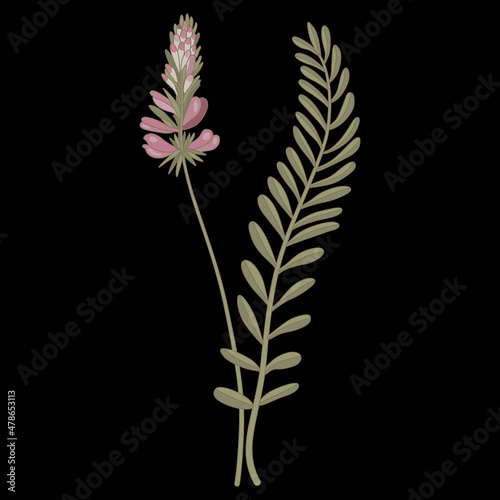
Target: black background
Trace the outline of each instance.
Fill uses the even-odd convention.
[[[254,219],[269,231],[255,202],[293,139],[290,125],[250,162],[237,146],[269,125],[274,108],[299,111],[300,73],[291,36],[307,37],[306,22],[329,26],[334,44],[353,43],[354,30],[371,20],[370,10],[386,9],[387,2],[269,2],[245,0],[220,18],[211,2],[70,2],[15,54],[6,36],[6,137],[2,177],[1,265],[7,356],[8,388],[17,393],[17,493],[20,498],[74,496],[77,476],[83,479],[92,471],[91,462],[105,460],[113,450],[122,450],[126,459],[90,498],[117,498],[126,494],[147,498],[236,497],[239,491],[255,497],[284,498],[302,493],[350,498],[404,498],[446,459],[453,459],[459,469],[434,496],[488,498],[498,489],[498,435],[494,435],[465,465],[452,452],[453,444],[483,425],[489,408],[499,408],[492,248],[496,229],[493,223],[494,187],[497,94],[490,96],[455,132],[443,120],[443,112],[475,92],[478,75],[499,77],[494,67],[494,17],[492,3],[405,1],[403,11],[348,63],[362,142],[349,183],[353,192],[338,204],[344,208],[332,240],[341,245],[317,268],[313,290],[287,306],[287,313],[311,314],[313,321],[306,329],[279,338],[271,348],[272,357],[290,350],[301,352],[304,361],[296,368],[267,377],[266,387],[297,381],[300,391],[261,410],[256,432],[255,461],[260,468],[279,458],[283,439],[307,447],[260,495],[248,485],[246,468],[240,490],[232,485],[235,461],[237,412],[219,404],[211,395],[217,385],[235,388],[234,369],[219,354],[226,325],[210,260],[195,216],[187,225],[177,206],[190,200],[183,176],[176,178],[144,153],[140,118],[149,115],[147,96],[123,120],[110,109],[113,102],[142,83],[147,66],[163,65],[169,30],[186,11],[198,21],[204,62],[200,92],[211,104],[202,125],[220,135],[222,144],[191,172],[193,184],[200,190],[233,159],[243,168],[203,211],[235,316],[238,293],[254,299],[241,274],[240,261],[250,258],[267,274],[270,268],[252,246],[246,225]],[[415,342],[358,397],[348,377],[363,374],[364,358],[375,359],[381,342],[393,341],[402,329],[410,332]],[[82,326],[82,333],[25,387],[18,372],[19,364],[31,365],[32,349],[43,349],[49,332],[61,331],[73,319]],[[398,158],[415,150],[414,140],[428,138],[435,127],[445,128],[449,139],[392,193],[383,172],[397,172]],[[64,161],[66,146],[76,147],[84,129],[94,129],[106,117],[117,127],[60,183],[50,164]],[[408,316],[440,295],[444,280],[456,278],[469,288],[420,335],[408,323]],[[123,269],[136,278],[88,326],[76,313],[76,306],[108,285],[112,269]],[[135,453],[128,453],[119,436],[152,414],[156,398],[167,398],[180,406]],[[23,16],[30,18],[41,8],[33,0],[11,4],[6,31],[20,34]],[[240,350],[257,358],[255,341],[249,338]],[[253,372],[245,379],[250,397],[255,381]]]

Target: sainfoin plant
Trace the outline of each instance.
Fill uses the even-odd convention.
[[[321,258],[324,252],[322,248],[307,248],[311,238],[336,230],[340,225],[332,220],[342,212],[342,208],[330,206],[332,202],[350,193],[350,187],[337,184],[354,171],[355,163],[347,160],[360,148],[360,138],[356,137],[360,120],[356,117],[351,119],[354,108],[354,95],[346,90],[351,76],[347,68],[341,69],[341,53],[337,45],[332,46],[330,30],[324,25],[319,34],[311,24],[307,24],[309,41],[294,36],[293,41],[300,50],[296,55],[303,78],[298,81],[303,93],[298,96],[303,109],[295,114],[299,125],[292,128],[295,146],[286,148],[286,161],[277,162],[277,175],[268,177],[268,193],[258,196],[257,204],[266,221],[279,237],[280,245],[274,249],[261,225],[253,220],[249,225],[250,238],[260,257],[259,266],[247,259],[242,262],[241,269],[250,288],[266,305],[264,324],[261,329],[249,301],[241,294],[236,301],[239,314],[246,327],[260,345],[260,361],[256,361],[237,351],[232,319],[222,278],[212,246],[194,194],[189,175],[188,164],[197,165],[206,153],[219,145],[219,137],[207,128],[197,135],[185,132],[200,124],[208,109],[208,100],[195,96],[201,82],[199,74],[202,64],[197,27],[191,16],[181,16],[170,35],[170,46],[166,53],[167,61],[163,78],[168,88],[163,89],[164,94],[154,91],[150,92],[154,103],[150,108],[157,118],[142,118],[141,127],[147,131],[144,147],[149,157],[163,159],[159,166],[170,163],[169,173],[175,170],[176,177],[183,168],[187,185],[213,265],[221,297],[231,345],[231,349],[221,349],[221,355],[235,367],[236,389],[217,387],[214,391],[215,398],[225,405],[238,410],[238,442],[234,485],[240,485],[244,457],[251,480],[258,486],[261,482],[254,463],[253,451],[256,426],[260,408],[296,392],[300,385],[294,382],[264,391],[272,371],[293,368],[301,362],[301,355],[296,352],[288,352],[268,360],[269,342],[281,335],[305,328],[312,320],[306,313],[295,316],[278,325],[274,319],[274,311],[309,290],[316,281],[308,277],[293,284],[280,298],[276,297],[278,278],[285,270],[311,263]],[[253,395],[244,395],[242,370],[256,373],[257,384]],[[272,266],[263,275],[271,274],[270,282],[266,283],[259,269],[261,265]],[[331,136],[343,127],[338,139],[332,143]],[[306,247],[297,252],[297,245]]]

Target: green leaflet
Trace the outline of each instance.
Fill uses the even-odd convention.
[[[282,305],[306,292],[308,290],[315,284],[315,280],[311,278],[306,278],[294,284],[288,291],[284,293],[280,300],[273,306],[273,311]]]
[[[249,230],[251,238],[254,244],[257,249],[261,254],[270,264],[274,266],[276,262],[275,258],[268,240],[265,234],[258,224],[252,221],[249,225]]]
[[[317,143],[320,147],[322,146],[322,142],[320,138],[318,133],[311,122],[306,116],[299,112],[297,112],[296,117],[301,125]]]
[[[307,177],[304,170],[302,163],[298,155],[294,149],[289,146],[286,150],[286,154],[289,161],[291,165],[295,172],[302,181],[305,186],[307,182]]]
[[[285,235],[281,221],[277,210],[273,202],[268,197],[264,195],[260,195],[258,198],[258,203],[259,207],[266,218],[278,233],[281,237],[283,239]]]
[[[331,36],[330,31],[327,26],[323,26],[321,32],[321,36],[323,44],[324,51],[325,57],[325,62],[326,62],[329,56],[331,48]]]
[[[293,134],[296,142],[299,147],[313,165],[315,164],[314,155],[308,143],[303,134],[298,127],[294,126],[293,129]]]
[[[239,409],[251,409],[253,406],[252,402],[245,396],[231,389],[222,387],[217,387],[214,391],[214,397],[220,402],[228,406]]]
[[[298,37],[294,36],[292,39],[293,43],[303,50],[307,50],[316,53],[316,52],[313,46],[304,40]]]
[[[299,387],[299,383],[292,383],[280,387],[269,392],[263,396],[260,402],[260,406],[264,406],[264,405],[272,402],[292,394],[297,391]]]
[[[307,250],[300,253],[293,258],[286,264],[282,266],[279,272],[283,272],[288,269],[295,267],[304,265],[309,264],[321,258],[324,254],[324,250],[320,247]]]
[[[248,329],[257,340],[262,344],[262,337],[259,326],[254,313],[250,306],[246,300],[243,296],[239,295],[237,299],[238,310],[241,318]]]
[[[335,145],[326,151],[325,150],[325,154],[328,154],[342,147],[349,141],[350,141],[357,131],[360,122],[360,118],[354,118],[350,125],[344,134]]]
[[[322,70],[322,66],[314,59],[308,55],[306,54],[300,53],[296,53],[295,56],[300,62],[307,64],[316,68],[320,70]]]
[[[288,197],[285,190],[281,184],[273,177],[268,177],[268,186],[271,193],[275,199],[282,208],[287,214],[291,219],[292,215],[292,212]]]
[[[339,82],[337,90],[333,97],[331,99],[331,103],[335,102],[339,99],[346,89],[350,78],[350,73],[348,69],[349,68],[344,68],[339,79]]]
[[[349,143],[335,158],[331,160],[327,163],[321,166],[317,170],[318,172],[338,163],[346,159],[354,154],[359,149],[360,145],[360,139],[356,138]]]
[[[311,187],[313,188],[324,187],[338,182],[342,180],[346,177],[353,172],[356,166],[355,162],[350,162],[341,168],[335,173],[331,176],[327,178],[312,184]]]
[[[293,229],[296,229],[305,225],[322,220],[335,217],[341,213],[342,209],[338,207],[332,208],[316,212],[305,217],[296,222]]]
[[[290,239],[288,246],[294,245],[295,244],[306,240],[334,230],[338,228],[339,224],[336,222],[325,222],[309,227],[303,230]]]
[[[338,186],[324,191],[316,196],[308,202],[304,204],[304,209],[315,205],[332,201],[344,196],[350,192],[351,188],[347,186]]]
[[[255,293],[267,304],[268,299],[266,290],[264,282],[262,277],[259,271],[255,265],[251,262],[247,260],[244,260],[241,265],[242,271],[245,278]]]
[[[310,22],[308,22],[307,27],[310,40],[317,53],[320,54],[321,50],[321,48],[319,38],[316,30]]]
[[[301,360],[301,355],[296,352],[287,352],[277,357],[270,362],[266,367],[266,374],[274,370],[278,370],[287,369],[295,366],[299,364]]]
[[[301,66],[300,70],[305,77],[320,85],[326,89],[328,88],[327,83],[313,70],[306,66]]]
[[[301,79],[300,81],[299,79],[299,85],[307,92],[312,95],[326,106],[328,106],[328,102],[324,95],[313,85],[308,81],[306,80]]]
[[[252,360],[246,356],[236,351],[229,349],[224,349],[220,350],[223,357],[228,361],[242,368],[253,371],[260,371],[259,366]]]
[[[299,95],[299,100],[301,103],[307,110],[318,122],[325,131],[327,126],[325,121],[321,113],[317,107],[308,97],[303,95]]]
[[[298,201],[300,197],[298,190],[297,185],[293,176],[287,166],[282,162],[278,162],[277,165],[278,171],[284,181],[290,189]]]
[[[311,321],[311,315],[300,315],[289,320],[284,323],[278,328],[273,331],[269,336],[269,339],[272,339],[282,334],[298,330],[308,325]]]
[[[352,93],[348,93],[345,98],[337,119],[329,126],[330,130],[336,128],[344,123],[350,115],[354,108],[354,96]]]
[[[335,45],[332,50],[331,68],[329,81],[332,82],[336,77],[340,68],[341,62],[341,52],[338,46],[336,45]]]

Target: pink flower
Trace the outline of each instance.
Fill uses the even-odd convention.
[[[148,134],[144,136],[147,144],[143,145],[143,147],[146,151],[149,156],[155,158],[166,158],[176,150],[175,146],[167,142],[156,134]]]
[[[190,149],[201,152],[211,151],[218,147],[221,138],[217,135],[214,136],[212,131],[208,129],[204,129],[198,138],[193,141],[187,148]]]
[[[208,106],[208,101],[204,98],[193,97],[185,113],[183,121],[183,130],[187,130],[199,124],[207,112]],[[168,134],[178,132],[179,128],[166,125],[162,121],[147,117],[143,117],[140,126],[143,129],[148,131]],[[163,95],[155,91],[151,91],[151,95],[155,104],[161,109],[165,111],[170,112],[177,116],[177,115],[169,100]]]
[[[170,34],[170,48],[166,52],[167,62],[162,78],[170,89],[163,89],[164,94],[156,91],[149,92],[155,105],[149,107],[157,117],[143,117],[140,124],[141,128],[149,132],[144,137],[145,143],[143,147],[149,156],[158,159],[164,159],[159,167],[171,162],[169,173],[174,170],[177,177],[182,167],[187,168],[187,162],[193,165],[203,161],[202,156],[218,147],[220,140],[219,136],[213,134],[211,130],[205,129],[196,138],[195,134],[186,132],[199,124],[206,114],[208,107],[208,101],[204,98],[199,98],[194,95],[200,86],[201,81],[198,74],[203,64],[202,59],[199,55],[200,50],[196,45],[200,35],[196,33],[197,25],[191,16],[181,17],[179,24],[174,26],[174,30]],[[170,134],[169,142],[156,134]]]

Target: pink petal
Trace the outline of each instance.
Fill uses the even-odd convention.
[[[193,98],[192,103],[194,99],[198,99],[199,103],[199,107],[197,113],[193,117],[188,120],[186,119],[188,118],[187,113],[184,123],[184,129],[186,130],[195,126],[199,124],[205,115],[207,111],[208,107],[208,101],[204,98]],[[189,106],[188,111],[189,113]],[[191,108],[191,103],[190,106]]]
[[[172,153],[177,148],[170,143],[166,141],[162,138],[155,134],[146,134],[144,137],[145,141],[154,149],[158,151]]]
[[[143,117],[141,122],[140,127],[145,130],[170,134],[168,133],[178,132],[178,128],[173,128],[166,125],[162,122],[158,120],[148,117]]]
[[[165,158],[171,154],[172,153],[161,152],[154,149],[150,146],[148,145],[143,145],[143,147],[146,151],[149,156],[156,159],[161,158]]]
[[[160,108],[165,111],[172,112],[170,113],[176,114],[173,107],[171,105],[170,100],[163,95],[158,92],[154,91],[151,91],[150,94],[153,98],[154,103]]]
[[[208,151],[215,150],[213,149],[217,148],[220,142],[220,136],[216,135],[205,145],[198,148],[196,149],[199,151],[204,151],[202,152]]]
[[[211,130],[207,129],[206,129],[201,132],[200,136],[196,139],[189,145],[189,149],[197,149],[204,146],[205,145],[211,141],[213,137],[213,134]]]
[[[190,102],[184,118],[184,124],[185,124],[191,120],[198,114],[201,107],[201,103],[200,98],[196,97],[193,97]]]
[[[194,55],[191,55],[189,59],[186,73],[189,75],[191,74],[194,68],[195,63],[195,59]]]

